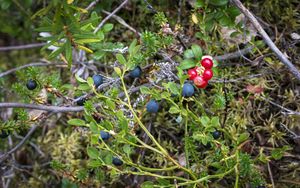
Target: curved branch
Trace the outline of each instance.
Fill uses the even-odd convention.
[[[265,42],[269,47],[276,55],[283,64],[286,65],[290,72],[299,80],[300,80],[300,73],[297,69],[287,58],[277,47],[264,30],[257,20],[249,10],[238,0],[231,0],[249,20],[260,34]]]
[[[32,63],[24,65],[23,65],[19,67],[14,68],[4,72],[0,73],[0,78],[7,75],[17,71],[28,67],[39,66],[57,66],[66,65],[65,67],[67,67],[67,65],[64,63],[54,63],[56,64],[52,63]]]
[[[33,44],[20,45],[16,46],[10,46],[0,47],[0,51],[4,51],[17,50],[21,50],[33,48],[41,47],[45,45],[46,44],[48,43],[35,43]]]

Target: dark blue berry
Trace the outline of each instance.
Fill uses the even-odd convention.
[[[116,166],[120,166],[123,165],[123,161],[116,157],[113,157],[112,163]]]
[[[186,97],[190,97],[193,96],[195,90],[194,89],[193,85],[189,83],[185,83],[182,90],[182,96]]]
[[[103,82],[103,77],[100,75],[93,75],[93,78],[92,76],[94,83],[94,84],[97,89],[99,85],[100,86]]]
[[[220,138],[221,134],[221,132],[219,131],[214,131],[212,134],[213,138],[216,139]]]
[[[159,105],[157,101],[156,103],[156,101],[152,99],[152,100],[149,101],[146,106],[147,111],[151,113],[157,113],[159,109]]]
[[[79,98],[81,99],[77,100],[76,104],[79,106],[83,106],[86,101],[86,99],[84,98]]]
[[[26,87],[30,90],[34,90],[37,86],[37,82],[34,80],[31,79],[27,81]]]
[[[132,70],[130,71],[129,76],[132,78],[139,78],[141,76],[142,72],[141,68],[138,66],[136,67]]]
[[[104,142],[105,141],[108,140],[111,136],[108,132],[104,131],[101,130],[100,132],[100,136]]]
[[[0,138],[4,138],[3,139],[8,137],[9,136],[9,132],[7,131],[1,130],[3,131],[0,131],[1,132],[0,137]]]

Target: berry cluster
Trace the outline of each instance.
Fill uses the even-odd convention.
[[[193,81],[196,87],[200,88],[204,88],[207,86],[208,82],[213,76],[213,72],[211,69],[213,66],[213,58],[210,56],[203,56],[201,62],[200,61],[201,66],[197,66],[193,68],[188,70],[188,73],[189,79]]]

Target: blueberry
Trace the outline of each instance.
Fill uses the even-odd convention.
[[[79,98],[81,99],[77,100],[77,102],[76,102],[78,106],[83,106],[86,101],[86,99],[84,98]]]
[[[30,90],[34,90],[37,86],[37,82],[34,80],[31,79],[27,81],[26,87]]]
[[[130,71],[129,76],[132,78],[139,78],[140,77],[142,73],[142,68],[141,70],[140,66],[135,67],[133,70]]]
[[[104,131],[101,130],[100,132],[100,136],[104,142],[105,141],[108,140],[111,136],[108,132]]]
[[[117,157],[113,157],[112,163],[116,166],[121,166],[123,163],[124,162]]]
[[[158,102],[154,101],[156,100],[151,99],[147,104],[146,107],[147,111],[151,113],[157,113],[159,109],[159,105]]]
[[[219,131],[214,131],[212,134],[213,138],[216,139],[220,138],[221,134],[221,132]]]
[[[185,97],[189,97],[193,96],[194,92],[194,88],[192,84],[188,83],[185,83],[182,90],[182,95]]]
[[[9,132],[7,131],[1,130],[3,131],[0,131],[1,132],[0,137],[0,138],[4,138],[3,139],[8,137],[9,136]]]
[[[100,86],[103,82],[103,77],[100,75],[93,75],[93,78],[92,76],[94,83],[94,84],[97,89],[99,85]]]

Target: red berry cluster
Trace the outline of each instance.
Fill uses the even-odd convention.
[[[213,72],[211,69],[213,66],[213,58],[210,56],[203,56],[201,62],[201,66],[197,66],[193,68],[188,70],[189,79],[193,81],[197,88],[204,88],[207,86],[208,82],[213,76]]]

